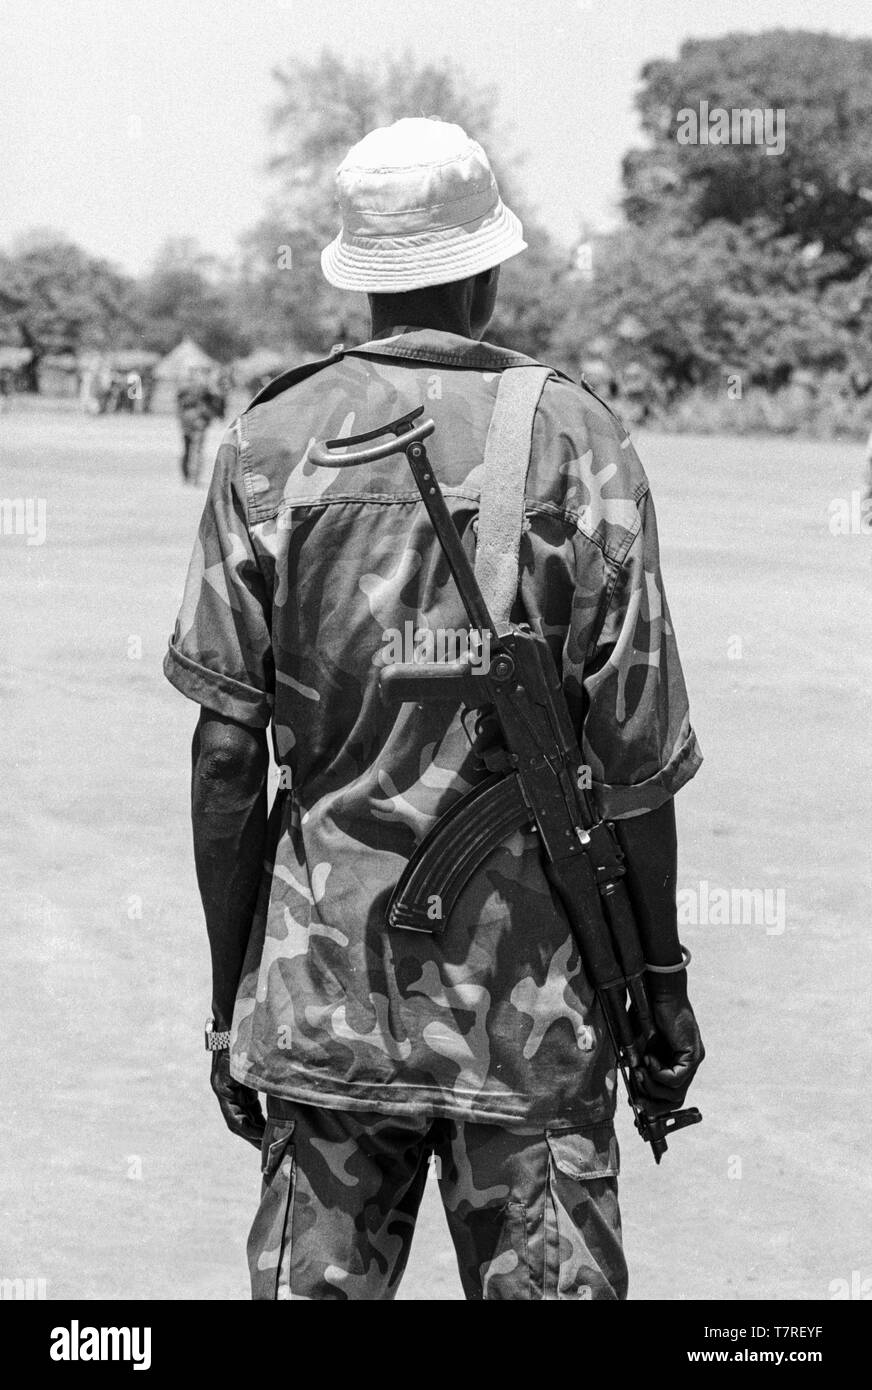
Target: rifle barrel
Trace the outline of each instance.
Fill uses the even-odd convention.
[[[433,471],[428,455],[420,441],[410,443],[405,452],[419,491],[447,560],[472,628],[480,633],[489,633],[492,638],[496,637],[493,621],[453,520]]]

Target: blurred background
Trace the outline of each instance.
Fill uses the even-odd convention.
[[[317,255],[336,230],[331,175],[349,146],[371,128],[410,113],[456,120],[478,138],[494,159],[505,199],[523,218],[531,250],[504,267],[501,301],[490,335],[586,378],[629,416],[679,429],[863,435],[872,409],[872,17],[864,0],[846,0],[835,14],[825,0],[736,0],[726,9],[685,0],[656,8],[637,0],[542,0],[534,13],[515,0],[402,4],[395,0],[230,0],[142,6],[122,0],[5,0],[0,55],[0,117],[5,140],[0,230],[0,391],[76,400],[85,411],[166,411],[193,366],[238,403],[282,367],[366,336],[365,304],[326,285]],[[787,137],[779,154],[760,145],[678,143],[679,112],[712,107],[783,111]]]
[[[684,0],[475,0],[3,0],[0,11],[0,685],[4,794],[0,803],[0,923],[3,929],[0,1297],[235,1299],[249,1295],[244,1249],[260,1183],[255,1151],[227,1134],[210,1090],[201,1033],[210,995],[208,953],[193,865],[188,807],[193,707],[160,674],[221,428],[274,373],[367,334],[365,304],[323,282],[318,254],[337,229],[331,174],[351,143],[377,124],[416,114],[458,120],[492,155],[506,200],[523,219],[530,250],[505,264],[491,338],[586,377],[630,425],[656,500],[665,579],[705,765],[679,797],[681,937],[693,952],[692,995],[709,1054],[691,1093],[705,1123],[676,1136],[656,1171],[619,1105],[625,1235],[633,1299],[833,1299],[872,1297],[868,1092],[872,779],[868,752],[872,646],[869,540],[872,508],[863,444],[872,426],[872,10],[861,0],[733,0],[725,7]],[[402,1298],[458,1300],[462,1295],[434,1182],[429,1184]],[[685,143],[688,111],[709,136],[713,111],[768,111],[777,143]]]

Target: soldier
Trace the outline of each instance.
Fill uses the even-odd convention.
[[[224,400],[212,390],[200,374],[195,371],[189,373],[187,380],[177,393],[177,413],[182,431],[183,447],[180,463],[183,482],[197,484],[200,480],[203,464],[203,451],[205,432],[212,419],[221,417],[224,413]]]
[[[520,223],[502,202],[483,149],[453,124],[413,118],[373,132],[350,151],[337,173],[343,228],[321,257],[330,284],[369,294],[372,340],[277,378],[229,428],[219,452],[165,672],[179,690],[202,706],[192,751],[195,859],[212,955],[211,1082],[229,1129],[262,1149],[262,1198],[247,1246],[254,1299],[390,1299],[397,1293],[432,1154],[467,1299],[624,1299],[627,1283],[618,1208],[614,1059],[564,916],[547,886],[534,833],[505,840],[459,898],[443,936],[386,928],[385,903],[417,841],[480,774],[457,709],[448,704],[385,706],[377,686],[388,645],[411,624],[434,631],[465,628],[463,610],[402,456],[360,470],[317,467],[308,460],[312,440],[370,430],[424,403],[437,424],[430,454],[465,546],[473,552],[484,446],[501,371],[525,357],[482,340],[496,300],[500,262],[525,250]],[[676,929],[674,795],[701,763],[660,575],[655,518],[645,473],[617,419],[588,391],[554,372],[545,385],[535,422],[515,615],[549,637],[602,812],[618,822],[651,976],[658,1035],[644,1072],[649,1098],[680,1104],[703,1055]],[[268,725],[281,783],[267,814]]]

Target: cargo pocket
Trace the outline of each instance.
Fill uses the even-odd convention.
[[[484,1301],[509,1301],[528,1300],[532,1298],[527,1238],[527,1207],[521,1202],[508,1202],[502,1209],[497,1244],[493,1255],[481,1270],[481,1296]]]
[[[546,1134],[549,1151],[546,1209],[546,1238],[545,1299],[618,1300],[627,1297],[627,1271],[622,1244],[617,1185],[619,1154],[617,1139],[610,1121],[570,1131],[556,1131]]]
[[[248,1240],[247,1251],[253,1300],[282,1300],[291,1298],[291,1269],[293,1206],[296,1169],[292,1139],[295,1122],[284,1119],[268,1119],[262,1147],[262,1180],[261,1200]]]

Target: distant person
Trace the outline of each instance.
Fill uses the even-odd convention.
[[[195,485],[200,481],[203,465],[203,447],[206,430],[213,419],[222,418],[225,407],[224,399],[202,378],[192,374],[177,394],[177,413],[182,430],[183,448],[180,462],[183,482]]]
[[[157,383],[153,368],[146,368],[142,376],[142,409],[143,413],[150,413]]]
[[[645,425],[651,413],[650,397],[651,383],[649,374],[639,362],[634,361],[629,363],[621,375],[620,388],[622,414],[631,425]]]
[[[113,373],[106,363],[102,363],[96,372],[94,382],[94,393],[97,404],[97,412],[102,415],[109,412],[112,398],[113,386]]]
[[[233,372],[225,368],[218,372],[215,380],[214,391],[215,401],[219,411],[219,418],[224,418],[227,410],[227,401],[234,384]]]
[[[106,409],[108,413],[118,413],[132,406],[127,396],[127,374],[114,368],[111,373]]]

